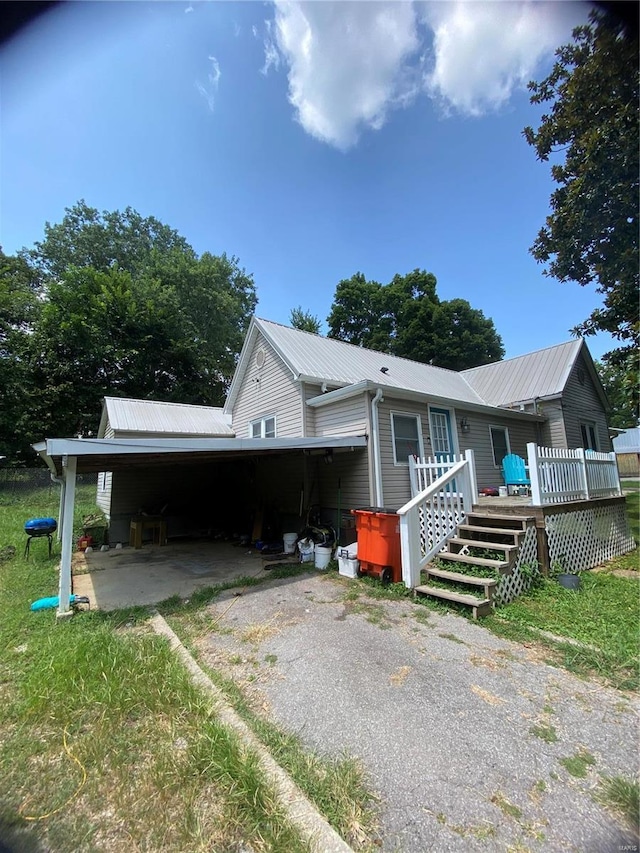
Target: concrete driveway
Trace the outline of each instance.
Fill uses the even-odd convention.
[[[88,554],[78,552],[73,555],[72,570],[73,593],[88,596],[92,607],[106,611],[136,605],[154,604],[174,595],[185,598],[200,588],[226,582],[241,577],[262,574],[263,566],[260,552],[246,547],[236,547],[227,543],[203,541],[186,541],[162,546],[145,544],[140,550],[129,547],[119,549],[112,548],[105,552],[93,551]]]
[[[590,853],[638,849],[636,838],[592,796],[602,776],[638,776],[638,699],[546,665],[537,650],[496,638],[484,628],[455,615],[440,615],[407,601],[391,602],[351,596],[353,584],[334,575],[314,573],[245,590],[240,597],[225,594],[208,608],[218,630],[201,639],[199,651],[206,662],[236,679],[258,710],[301,737],[309,747],[331,756],[346,752],[360,758],[381,801],[382,850],[397,853],[448,853],[452,851],[570,851]],[[562,761],[570,758],[585,776],[572,775]]]

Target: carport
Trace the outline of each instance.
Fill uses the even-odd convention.
[[[196,464],[224,459],[243,459],[280,455],[329,455],[366,448],[366,436],[330,436],[309,438],[290,438],[242,439],[232,438],[212,439],[176,438],[132,439],[128,438],[96,439],[85,438],[65,439],[48,439],[33,446],[47,464],[55,481],[61,484],[59,519],[59,534],[62,546],[60,568],[58,616],[64,616],[70,613],[71,576],[71,561],[73,550],[73,521],[77,475],[105,471],[144,469],[159,466]]]

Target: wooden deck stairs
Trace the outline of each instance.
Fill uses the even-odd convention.
[[[511,574],[517,561],[519,551],[528,525],[535,519],[525,516],[491,514],[474,511],[466,516],[464,523],[459,525],[455,536],[449,540],[445,550],[439,553],[423,572],[425,583],[415,587],[415,595],[425,595],[445,601],[457,602],[472,608],[473,619],[490,614],[494,607],[494,595],[501,576]]]

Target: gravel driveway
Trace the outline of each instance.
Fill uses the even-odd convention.
[[[231,675],[272,719],[320,752],[333,755],[345,752],[360,758],[380,799],[382,850],[406,853],[465,851],[572,851],[590,853],[638,849],[636,838],[592,797],[601,776],[638,776],[638,699],[545,664],[535,649],[497,638],[481,626],[457,616],[437,614],[409,601],[378,601],[363,595],[352,601],[353,584],[334,575],[315,573],[246,590],[241,597],[223,597],[209,608],[219,630],[202,638],[200,650],[207,662]],[[561,760],[575,758],[585,778],[570,774]]]

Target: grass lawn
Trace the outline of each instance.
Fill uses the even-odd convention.
[[[55,488],[35,491],[18,498],[0,493],[0,839],[18,849],[68,851],[180,851],[302,851],[308,848],[287,818],[263,774],[255,755],[218,721],[210,700],[195,688],[166,643],[145,627],[148,611],[141,608],[107,615],[87,612],[57,623],[54,610],[31,613],[28,605],[37,598],[57,594],[58,547],[52,560],[48,560],[46,539],[33,541],[29,559],[22,557],[26,538],[22,528],[26,518],[58,514],[58,494]],[[316,760],[315,775],[328,779],[322,792],[327,803],[342,802],[342,814],[358,815],[360,806],[349,798],[353,790],[368,800],[359,770],[352,765],[350,786],[334,767]],[[77,535],[82,517],[95,512],[94,487],[80,487],[76,507]],[[302,753],[291,743],[288,748],[305,773]],[[274,730],[267,735],[284,750],[287,741]]]
[[[551,661],[580,674],[598,675],[613,686],[622,689],[637,689],[639,682],[638,657],[638,643],[640,636],[640,550],[636,550],[610,561],[601,570],[584,572],[581,577],[581,589],[578,593],[562,588],[555,580],[545,580],[540,585],[510,604],[499,608],[496,613],[483,621],[484,625],[502,636],[518,640],[533,641],[547,647]],[[636,483],[636,490],[626,496],[628,519],[636,542],[640,541],[639,516],[639,491]],[[540,630],[577,641],[580,645],[558,642],[540,635]]]

